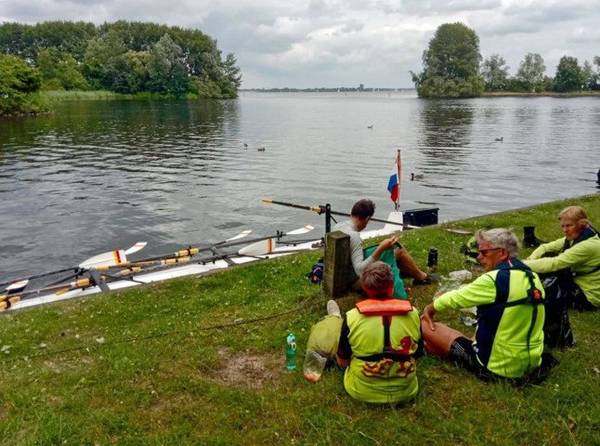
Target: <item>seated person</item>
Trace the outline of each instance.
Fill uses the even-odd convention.
[[[342,326],[337,355],[338,364],[345,369],[344,378],[344,386],[349,395],[358,400],[371,403],[400,403],[414,398],[418,391],[415,356],[421,337],[418,312],[413,308],[408,300],[395,299],[392,295],[394,283],[390,266],[380,261],[376,261],[366,266],[361,277],[361,283],[368,298],[357,303],[356,307],[347,312]]]
[[[483,380],[502,378],[522,378],[529,374],[532,378],[539,371],[544,343],[543,329],[545,313],[543,302],[544,297],[542,284],[538,276],[516,258],[518,250],[518,241],[515,235],[507,229],[499,228],[475,233],[479,249],[478,259],[486,272],[471,283],[456,290],[449,291],[436,298],[433,303],[426,306],[422,316],[422,331],[425,343],[425,350],[429,353],[450,359],[474,373]],[[469,308],[476,305],[478,322],[474,341],[448,326],[434,321],[435,314],[449,309]]]
[[[541,245],[525,260],[525,264],[537,273],[550,273],[567,270],[569,271],[561,276],[568,282],[565,287],[571,305],[580,310],[593,310],[600,307],[600,238],[598,232],[592,227],[584,209],[578,206],[571,206],[562,210],[558,217],[562,231],[565,236],[552,242]]]
[[[383,240],[376,247],[363,250],[360,233],[368,224],[375,211],[375,204],[370,199],[362,199],[354,204],[351,211],[351,220],[339,223],[333,227],[333,231],[338,230],[350,235],[351,261],[356,275],[360,277],[366,266],[380,259],[389,265],[394,273],[394,296],[401,298],[407,297],[398,269],[399,266],[404,275],[414,278],[414,285],[433,283],[437,278],[419,269],[407,250],[398,243],[398,237],[393,236]],[[397,246],[392,252],[390,249]]]

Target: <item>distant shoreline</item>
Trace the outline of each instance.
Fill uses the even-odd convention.
[[[339,87],[331,88],[327,87],[315,88],[287,88],[262,88],[240,89],[237,91],[242,92],[263,92],[267,93],[280,92],[321,92],[332,93],[338,92],[342,93],[351,92],[396,92],[417,91],[413,88],[366,88],[344,87]]]
[[[347,92],[358,93],[389,92],[416,92],[416,88],[342,88],[328,88],[325,87],[321,88],[261,88],[239,89],[239,93],[246,92],[271,93],[349,93]],[[549,92],[510,92],[484,92],[480,97],[492,98],[495,97],[581,97],[600,96],[600,91],[584,91],[564,92],[564,93],[548,91]],[[441,99],[459,99],[457,98],[438,98]]]

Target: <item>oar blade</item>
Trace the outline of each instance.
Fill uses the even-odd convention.
[[[273,237],[265,240],[259,241],[246,246],[240,249],[237,253],[241,256],[258,256],[272,253],[276,246],[276,241]]]
[[[232,237],[225,240],[225,242],[229,242],[241,239],[245,237],[251,233],[253,231],[251,230],[245,230]]]
[[[129,255],[137,252],[143,249],[147,244],[147,242],[138,242],[126,250],[124,251],[126,255]]]
[[[306,225],[301,228],[296,229],[296,230],[289,231],[285,234],[288,235],[299,235],[307,233],[313,230],[314,230],[314,226],[310,225]]]
[[[16,282],[15,282],[6,287],[5,291],[9,294],[12,294],[17,293],[21,291],[26,287],[30,280],[26,279]]]
[[[126,254],[124,250],[116,250],[97,255],[90,258],[79,264],[79,267],[84,269],[105,267],[118,265],[127,261]]]

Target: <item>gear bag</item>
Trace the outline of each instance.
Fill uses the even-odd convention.
[[[306,274],[306,278],[313,284],[319,284],[322,282],[324,273],[324,259],[320,258],[313,266],[310,272]]]
[[[545,292],[545,308],[544,337],[545,344],[551,347],[557,347],[561,348],[573,346],[575,342],[568,315],[568,309],[573,285],[572,278],[569,270],[562,270],[550,275],[546,275],[542,280]]]

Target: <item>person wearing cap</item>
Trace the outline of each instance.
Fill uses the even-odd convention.
[[[374,261],[365,267],[361,276],[362,287],[368,298],[358,302],[355,307],[346,313],[342,326],[337,353],[338,365],[344,369],[344,388],[350,396],[358,400],[370,403],[401,403],[414,398],[418,391],[418,382],[416,374],[416,358],[421,338],[420,325],[418,311],[412,307],[409,301],[393,298],[394,282],[390,266],[380,261]]]
[[[369,248],[363,250],[360,232],[366,228],[375,211],[375,205],[370,199],[361,199],[354,204],[351,211],[351,219],[337,224],[332,228],[348,234],[350,238],[351,260],[355,273],[359,278],[368,265],[378,260],[382,260],[390,266],[394,274],[394,296],[401,298],[407,298],[400,272],[405,276],[413,278],[413,285],[423,285],[430,284],[438,280],[435,275],[431,275],[421,270],[417,265],[407,250],[400,245],[398,237],[394,236],[382,240],[377,246]]]
[[[486,272],[469,284],[458,289],[446,292],[435,299],[433,303],[426,306],[421,317],[425,349],[430,354],[447,358],[464,367],[483,380],[492,380],[501,378],[542,380],[549,367],[541,368],[544,343],[544,291],[539,276],[517,258],[518,240],[514,233],[507,229],[497,228],[475,233],[478,246],[478,260]],[[454,309],[467,308],[477,306],[478,322],[474,341],[468,338],[460,332],[434,320],[436,313]]]
[[[600,236],[590,223],[586,212],[581,206],[569,206],[560,212],[558,218],[564,236],[552,242],[540,245],[524,262],[534,271],[541,274],[562,272],[563,287],[567,292],[567,296],[570,305],[579,310],[594,310],[600,308]]]

